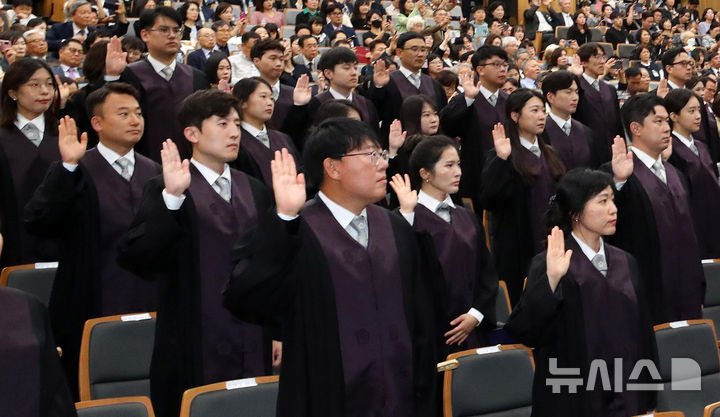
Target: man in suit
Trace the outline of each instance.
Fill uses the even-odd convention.
[[[480,177],[488,150],[493,149],[492,131],[495,124],[505,122],[505,102],[508,96],[500,90],[505,81],[508,67],[508,57],[505,50],[497,46],[483,45],[472,55],[471,62],[479,81],[477,86],[473,77],[464,77],[460,80],[464,88],[464,94],[459,94],[452,98],[446,107],[440,111],[440,120],[444,133],[452,137],[460,137],[462,146],[460,152],[461,161],[473,161],[463,165],[463,174],[460,181],[460,197],[472,198],[476,212],[481,208],[479,199]]]
[[[215,34],[215,50],[221,52],[227,57],[231,56],[232,52],[238,50],[237,46],[228,44],[230,37],[231,32],[229,24],[220,20],[213,23],[211,27]]]
[[[711,54],[708,58],[708,61],[710,65],[710,69],[712,72],[716,77],[716,78],[720,78],[720,51],[716,51]]]
[[[45,33],[36,29],[23,32],[23,37],[26,43],[26,56],[35,58],[37,59],[46,60],[48,49],[48,45],[45,37]]]
[[[260,36],[254,32],[247,32],[242,35],[241,39],[242,41],[239,53],[231,55],[228,59],[230,61],[232,68],[232,76],[231,83],[233,85],[242,79],[253,77],[260,75],[258,71],[250,57],[252,47],[260,40]]]
[[[608,61],[603,48],[598,43],[590,42],[581,46],[577,53],[585,70],[580,78],[580,88],[582,92],[574,118],[586,125],[593,131],[598,147],[598,162],[603,163],[611,160],[611,145],[616,135],[624,137],[619,110],[619,103],[616,89],[601,79],[605,72],[605,68],[610,68],[614,62],[613,58]]]
[[[425,94],[435,99],[438,112],[447,105],[447,99],[443,87],[429,76],[420,72],[425,63],[429,49],[425,43],[424,37],[420,33],[410,32],[405,32],[398,37],[397,43],[401,64],[399,69],[391,73],[386,67],[384,61],[380,60],[374,66],[373,81],[367,91],[367,95],[373,102],[380,113],[382,124],[380,137],[384,148],[388,146],[386,142],[390,126],[395,119],[399,119],[399,115],[402,103],[409,96],[419,94]]]
[[[65,77],[74,81],[78,78],[83,77],[81,65],[84,58],[84,50],[81,42],[76,39],[71,38],[64,41],[61,45],[59,52],[60,65],[51,67],[54,74],[63,77]]]
[[[330,3],[325,10],[326,16],[330,17],[330,22],[324,25],[323,32],[329,37],[335,30],[342,30],[353,43],[357,44],[355,30],[351,27],[343,25],[342,21],[343,19],[343,8],[341,4],[337,3]]]
[[[317,65],[319,61],[318,44],[317,39],[311,35],[305,35],[298,38],[298,45],[301,49],[301,53],[294,57],[293,61],[296,65],[300,65],[304,67],[309,77],[316,81],[317,79],[317,75],[313,76],[314,72],[318,70]]]
[[[91,3],[84,0],[73,2],[69,9],[70,21],[62,23],[57,23],[51,26],[47,33],[46,37],[50,53],[57,53],[63,40],[74,38],[84,41],[90,32],[94,31],[96,27],[90,26],[92,15]],[[127,30],[128,25],[124,7],[120,7],[117,12],[118,22],[114,27],[112,31],[115,36],[123,36]]]
[[[272,92],[275,105],[271,121],[274,128],[278,129],[281,127],[290,108],[293,104],[293,88],[287,85],[280,83],[280,77],[284,70],[283,58],[285,50],[284,46],[277,40],[266,39],[255,44],[250,52],[250,56],[259,73],[259,76],[271,85]]]
[[[174,139],[182,156],[189,156],[191,152],[191,145],[183,136],[177,121],[172,112],[186,96],[197,90],[208,88],[209,84],[204,73],[190,66],[177,62],[177,53],[180,47],[180,38],[182,23],[179,13],[171,7],[162,7],[146,10],[141,16],[139,22],[140,34],[148,49],[148,58],[127,65],[121,49],[120,40],[114,37],[108,46],[108,54],[105,72],[106,82],[119,80],[130,83],[140,91],[141,97],[140,103],[147,122],[143,137],[136,147],[137,151],[156,161],[160,161],[160,151],[164,140],[168,138]]]
[[[207,60],[214,49],[216,44],[215,33],[211,28],[202,28],[198,30],[197,37],[200,48],[187,55],[187,64],[201,71],[204,71],[204,67]]]
[[[525,27],[525,37],[534,41],[537,31],[542,32],[543,41],[542,43],[544,47],[549,39],[554,36],[554,28],[556,24],[553,18],[554,10],[550,5],[550,0],[530,0],[530,8],[524,11]],[[541,11],[540,9],[541,5],[545,7],[548,11]]]
[[[558,4],[561,9],[559,13],[554,11],[555,10],[549,7],[548,11],[551,15],[553,19],[553,27],[564,26],[568,27],[572,26],[574,22],[571,4],[571,0],[559,0]]]
[[[668,115],[661,98],[651,94],[642,94],[631,97],[622,106],[622,119],[632,145],[632,152],[627,151],[625,141],[619,137],[615,138],[612,148],[612,164],[605,164],[605,169],[612,172],[618,191],[615,198],[618,214],[616,233],[608,239],[613,244],[631,253],[637,260],[643,282],[643,287],[647,292],[654,324],[701,318],[701,307],[704,299],[705,285],[698,243],[695,235],[684,176],[671,164],[663,160],[661,154],[671,143],[671,133]]]
[[[116,262],[118,242],[129,226],[140,204],[144,183],[149,179],[161,173],[159,166],[149,159],[134,152],[133,147],[142,136],[145,123],[140,109],[137,90],[125,83],[110,83],[91,93],[86,100],[92,116],[91,123],[99,138],[98,146],[86,152],[87,133],[82,134],[80,140],[74,120],[68,117],[61,119],[58,146],[63,160],[52,165],[44,179],[25,208],[24,225],[31,233],[48,238],[58,238],[62,243],[57,274],[49,305],[56,343],[63,348],[62,360],[73,387],[77,386],[78,358],[83,327],[86,320],[104,316],[157,310],[157,286],[121,268]]]

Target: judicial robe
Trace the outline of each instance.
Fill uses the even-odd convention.
[[[615,87],[601,80],[599,92],[581,75],[579,88],[582,90],[576,111],[573,117],[591,129],[597,144],[599,163],[604,163],[611,160],[612,155],[611,146],[616,135],[625,136],[620,117],[619,101]]]
[[[720,216],[720,187],[715,170],[715,166],[704,143],[694,141],[699,153],[697,156],[674,135],[672,144],[673,148],[672,154],[668,161],[685,175],[689,190],[689,204],[702,259],[713,259],[720,258]]]
[[[281,132],[268,129],[267,132],[270,144],[269,148],[246,130],[241,128],[240,148],[236,160],[230,163],[230,167],[240,170],[262,182],[270,188],[272,187],[272,174],[270,168],[271,162],[274,158],[275,151],[279,151],[285,147],[296,161],[298,173],[302,173],[304,170],[301,156],[295,147],[292,140],[285,134]]]
[[[29,294],[12,288],[0,287],[0,350],[0,391],[0,415],[18,417],[70,417],[77,416],[73,400],[60,364],[47,313],[41,302],[35,297]]]
[[[714,116],[703,102],[701,112],[701,125],[699,131],[693,134],[694,138],[705,144],[713,162],[717,163],[720,159],[720,138],[718,132],[717,124]]]
[[[547,235],[544,220],[544,214],[547,209],[549,198],[555,193],[556,182],[544,157],[539,158],[522,146],[517,146],[506,161],[496,156],[495,149],[489,150],[488,159],[483,169],[480,196],[483,207],[491,213],[490,222],[490,234],[493,238],[491,243],[492,252],[500,279],[506,282],[512,306],[519,299],[527,269],[533,257],[542,250],[543,242]],[[536,175],[532,182],[526,182],[514,168],[512,164],[512,158],[524,158],[524,164],[528,164]]]
[[[388,135],[390,126],[395,119],[400,119],[399,115],[402,104],[405,99],[413,95],[424,94],[436,100],[436,107],[438,112],[446,106],[447,102],[447,98],[444,90],[440,84],[429,76],[425,74],[421,74],[421,83],[418,89],[398,70],[390,72],[390,82],[381,89],[372,84],[367,91],[368,97],[372,101],[379,112],[382,124],[380,137],[382,148],[388,148]]]
[[[657,356],[650,315],[637,263],[631,254],[605,243],[604,249],[608,267],[607,275],[603,276],[593,265],[573,237],[566,240],[566,249],[573,249],[569,270],[559,283],[555,293],[551,292],[546,271],[546,252],[539,253],[532,261],[528,274],[527,286],[504,329],[522,343],[534,349],[536,367],[533,388],[533,417],[625,417],[644,413],[654,408],[654,391],[629,391],[626,383],[650,383],[646,370],[639,379],[629,380],[629,374],[639,359],[657,360]],[[587,390],[590,364],[595,359],[604,360],[609,374],[610,390],[605,392],[598,374],[593,390]],[[562,379],[581,378],[582,382],[575,394],[569,393],[567,385],[561,386],[561,393],[552,393],[552,386],[547,384],[548,377]],[[557,358],[557,368],[579,368],[580,376],[566,377],[549,373],[550,358]],[[615,393],[615,358],[622,358],[621,393]]]
[[[634,156],[634,171],[622,188],[616,193],[615,203],[618,208],[617,232],[607,240],[633,255],[638,263],[651,311],[653,324],[701,318],[701,306],[704,301],[705,283],[699,250],[690,213],[689,202],[684,176],[670,164],[663,161],[668,185],[663,184],[644,163]],[[602,167],[607,172],[613,172],[609,163]]]
[[[270,339],[263,340],[261,328],[234,319],[222,306],[222,288],[230,272],[230,251],[236,235],[256,222],[257,213],[264,213],[271,205],[272,197],[265,186],[241,172],[231,169],[231,203],[222,199],[191,163],[191,185],[185,194],[186,198],[178,211],[168,210],[162,196],[164,185],[161,176],[146,182],[141,206],[127,233],[120,244],[118,263],[146,279],[159,280],[162,296],[158,311],[155,343],[151,368],[151,389],[153,405],[159,417],[174,417],[178,415],[183,392],[189,388],[226,380],[270,374]],[[260,359],[263,351],[269,353]]]
[[[278,98],[275,102],[271,123],[273,127],[277,130],[281,128],[290,108],[293,107],[293,98],[294,88],[280,83],[279,86],[280,90]]]
[[[209,84],[204,73],[188,65],[177,63],[170,81],[157,74],[147,59],[143,59],[127,66],[120,76],[120,81],[126,82],[137,88],[141,95],[140,103],[146,123],[143,136],[135,147],[137,151],[155,161],[160,163],[160,152],[163,142],[170,137],[177,146],[182,159],[190,158],[192,153],[192,146],[185,138],[179,125],[176,115],[179,104],[189,95],[196,91],[209,88]]]
[[[414,233],[406,221],[375,205],[367,206],[369,241],[367,249],[363,248],[342,228],[322,201],[316,197],[305,205],[298,218],[288,222],[281,220],[273,209],[263,215],[255,228],[240,239],[234,249],[235,268],[225,293],[226,305],[241,318],[263,321],[283,319],[283,362],[280,382],[277,415],[283,417],[392,415],[397,416],[435,416],[435,333],[433,329],[433,307],[427,292],[422,259]]]
[[[541,135],[545,142],[553,146],[568,171],[574,168],[596,168],[603,162],[598,155],[602,151],[596,147],[596,141],[591,130],[586,126],[577,120],[571,119],[571,130],[570,135],[567,135],[552,117],[547,117],[545,129]]]
[[[49,305],[55,339],[63,351],[62,361],[73,387],[77,387],[77,374],[80,345],[84,323],[88,319],[105,316],[157,310],[157,286],[121,268],[116,262],[118,241],[126,231],[139,207],[145,181],[162,173],[160,167],[154,162],[136,153],[134,171],[130,181],[123,179],[95,148],[87,151],[74,172],[67,171],[60,162],[55,162],[25,208],[24,221],[26,229],[37,236],[57,239],[61,242],[59,264]]]
[[[2,267],[45,261],[58,261],[59,249],[56,241],[36,237],[28,233],[22,225],[22,217],[23,209],[41,182],[52,162],[60,160],[57,137],[52,128],[54,121],[46,119],[44,137],[39,146],[35,146],[15,125],[8,127],[0,127],[0,173],[2,178],[0,184],[0,231],[3,235],[4,243],[0,265]]]
[[[498,286],[498,278],[491,258],[485,243],[485,232],[474,213],[460,206],[450,209],[451,223],[447,222],[424,206],[419,204],[415,208],[413,227],[419,234],[421,243],[430,245],[428,252],[436,254],[437,263],[433,262],[432,277],[432,292],[435,296],[436,304],[436,327],[438,331],[439,355],[442,360],[452,353],[488,345],[490,341],[490,331],[496,328],[495,304]],[[447,345],[444,334],[454,327],[448,324],[459,316],[468,312],[472,307],[483,315],[483,320],[461,345]]]

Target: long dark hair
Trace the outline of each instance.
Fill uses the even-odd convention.
[[[459,153],[459,146],[458,141],[443,135],[434,135],[426,137],[415,146],[410,155],[409,161],[411,182],[413,189],[420,189],[422,185],[422,180],[419,171],[422,167],[427,171],[432,171],[446,149],[450,147],[455,149]]]
[[[556,193],[551,199],[545,215],[545,221],[548,232],[557,225],[567,237],[572,231],[573,218],[581,213],[588,201],[608,187],[615,191],[613,179],[609,174],[601,171],[584,168],[575,168],[567,173],[558,183]]]
[[[423,111],[424,104],[428,104],[437,112],[437,105],[433,98],[423,94],[410,96],[403,101],[400,111],[400,118],[403,130],[407,132],[408,137],[419,134],[422,134],[421,127],[422,109]]]
[[[217,71],[220,64],[223,60],[230,62],[228,58],[224,54],[220,53],[213,53],[207,60],[204,69],[205,74],[207,79],[210,84],[216,84],[220,82],[217,75]],[[232,83],[232,74],[229,82]]]
[[[45,113],[46,125],[50,128],[49,132],[56,128],[56,123],[55,116],[59,109],[60,94],[56,80],[50,67],[42,60],[26,57],[24,57],[9,65],[3,79],[1,94],[2,95],[1,102],[2,115],[0,119],[0,125],[7,127],[11,127],[17,118],[18,110],[17,102],[10,97],[9,90],[17,90],[24,84],[40,69],[45,69],[50,76],[54,92],[54,98],[49,108]]]
[[[577,10],[573,17],[573,26],[578,30],[582,30],[584,34],[585,33],[589,32],[589,29],[587,23],[588,17],[586,13],[582,12],[582,10]],[[578,26],[577,21],[576,23],[577,17],[581,14],[583,14],[586,20],[585,24],[582,27]]]
[[[518,123],[512,120],[511,114],[516,113],[520,114],[528,101],[535,97],[546,103],[541,93],[537,91],[525,88],[521,88],[511,93],[506,102],[506,121],[504,125],[507,137],[510,139],[513,154],[517,154],[524,147],[520,144]],[[542,139],[541,135],[537,135],[537,144],[540,149],[550,168],[553,177],[558,180],[564,175],[566,170],[565,166],[556,153],[554,149],[550,146]],[[535,172],[523,163],[525,159],[516,157],[511,157],[512,163],[514,168],[520,175],[526,183],[534,183],[539,176],[539,172]]]

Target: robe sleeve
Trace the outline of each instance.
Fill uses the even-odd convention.
[[[26,206],[24,212],[24,225],[29,232],[38,236],[49,237],[56,237],[61,235],[67,227],[72,225],[71,219],[73,215],[75,204],[82,185],[83,170],[79,167],[73,172],[67,171],[60,162],[54,162],[43,181],[37,189]]]
[[[469,125],[472,114],[472,105],[468,106],[464,94],[458,94],[450,100],[450,101],[440,112],[440,121],[444,132],[450,136],[461,136]],[[473,138],[477,140],[479,138]]]
[[[484,166],[481,177],[480,196],[481,202],[483,207],[491,211],[495,211],[506,206],[507,201],[517,197],[512,191],[516,188],[512,184],[515,174],[514,168],[511,161],[512,155],[505,160],[502,159],[497,156],[494,149],[489,151],[487,160]]]
[[[479,324],[483,327],[493,329],[497,326],[496,311],[496,297],[498,289],[498,276],[491,256],[485,243],[485,231],[483,227],[474,216],[477,233],[477,276],[476,280],[472,307],[483,314],[483,321]]]

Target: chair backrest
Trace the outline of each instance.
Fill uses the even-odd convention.
[[[631,44],[618,44],[617,47],[617,54],[620,58],[635,59],[635,53],[637,45]]]
[[[449,356],[448,360],[457,360],[458,366],[444,372],[443,403],[444,417],[472,416],[477,417],[489,416],[498,417],[508,416],[521,417],[531,415],[532,391],[534,372],[534,363],[531,350],[523,345],[499,345],[497,346],[459,352]]]
[[[280,31],[281,33],[282,38],[289,38],[295,35],[295,25],[286,25],[282,26]]]
[[[497,326],[501,327],[507,322],[509,317],[511,313],[511,306],[508,292],[506,283],[501,280],[498,283],[498,289],[496,299],[496,312]]]
[[[136,397],[127,397],[88,401],[78,402],[76,406],[78,417],[154,417],[154,413],[149,397],[138,396]]]
[[[712,320],[716,329],[720,326],[720,262],[713,260],[703,260],[703,267],[706,284],[706,288],[703,309],[703,318]]]
[[[285,16],[285,20],[287,25],[295,25],[297,15],[301,13],[303,11],[300,9],[292,8],[288,8],[284,10]]]
[[[717,403],[710,404],[706,406],[704,410],[703,417],[720,417],[720,402],[715,402]]]
[[[3,268],[0,274],[0,286],[5,286],[21,290],[37,296],[46,307],[48,305],[50,298],[58,264],[57,262],[45,262],[39,263],[7,267]]]
[[[555,29],[555,37],[559,38],[560,39],[567,39],[567,35],[569,27],[570,26],[557,26]]]
[[[267,376],[265,377],[249,378],[212,384],[187,390],[183,395],[180,413],[180,417],[222,417],[226,416],[241,417],[275,417],[279,376]]]
[[[88,320],[85,325],[81,342],[79,374],[80,401],[130,396],[150,396],[150,365],[153,349],[155,333],[155,312],[112,316]]]
[[[609,57],[615,54],[615,47],[614,49],[611,43],[603,42],[598,42],[598,45],[602,47],[604,49],[605,55]]]
[[[605,40],[602,31],[598,28],[589,28],[591,37],[590,41],[593,42],[602,42]]]
[[[720,400],[720,358],[716,342],[716,336],[712,321],[708,320],[690,320],[686,321],[660,324],[654,327],[658,354],[658,369],[662,383],[663,389],[657,393],[657,411],[666,411],[675,410],[684,412],[687,416],[701,416],[706,405]]]
[[[660,412],[656,413],[646,414],[634,416],[635,417],[685,417],[685,414],[682,412]]]

